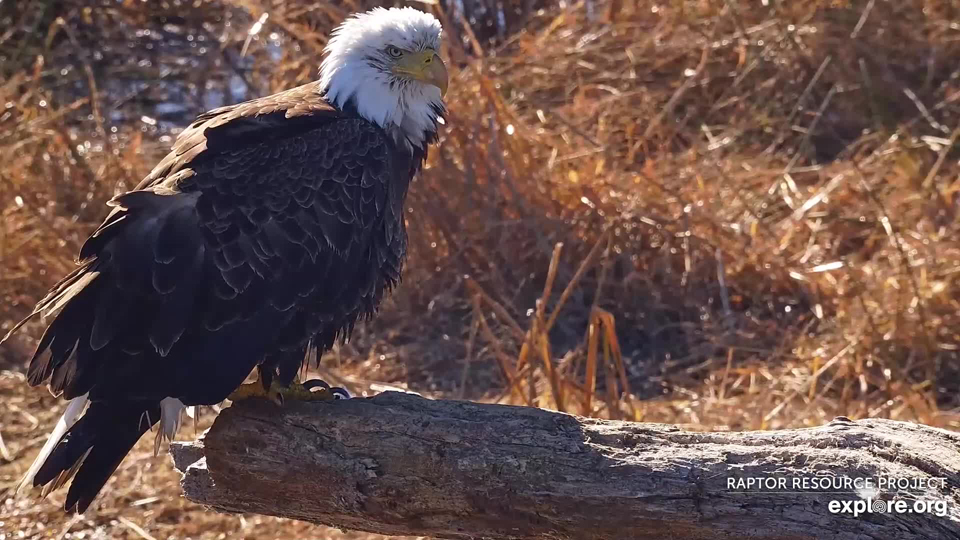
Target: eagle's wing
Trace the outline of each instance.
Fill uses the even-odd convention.
[[[308,338],[327,345],[350,327],[357,318],[374,310],[384,289],[398,279],[406,241],[402,218],[402,200],[412,172],[410,159],[400,157],[383,131],[359,117],[339,113],[322,101],[315,83],[203,115],[180,135],[171,151],[136,189],[110,201],[114,209],[81,248],[79,267],[54,286],[34,311],[52,317],[28,369],[28,380],[33,386],[48,381],[52,391],[73,401],[21,483],[44,487],[44,494],[73,478],[64,509],[84,511],[137,440],[162,418],[179,417],[179,406],[220,402],[262,361],[272,368],[302,360]]]
[[[384,287],[398,279],[406,241],[402,220],[402,200],[410,169],[394,162],[389,140],[379,128],[359,118],[338,113],[321,98],[314,83],[279,94],[208,112],[183,132],[169,153],[135,190],[113,199],[114,211],[80,249],[80,267],[55,287],[35,310],[54,316],[27,371],[30,384],[40,384],[49,378],[52,391],[70,398],[91,392],[91,399],[123,397],[152,400],[172,396],[196,403],[220,401],[241,382],[268,349],[282,348],[302,355],[302,341],[306,332],[329,327],[334,334],[349,328],[354,318],[375,306]]]
[[[177,174],[185,168],[193,167],[225,150],[232,150],[262,142],[272,142],[271,139],[294,135],[313,129],[325,121],[343,116],[323,99],[317,81],[262,98],[214,109],[202,114],[179,135],[170,152],[143,180],[135,189],[140,190],[162,182],[176,182]]]

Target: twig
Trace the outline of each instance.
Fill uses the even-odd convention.
[[[610,234],[610,230],[606,230],[601,236],[578,268],[570,282],[564,290],[544,328],[544,332],[549,332],[553,327],[562,308],[585,273],[587,269],[591,266],[598,255],[601,247],[605,244],[606,237]]]
[[[843,357],[848,352],[856,345],[856,339],[847,344],[844,348],[835,355],[809,377],[800,387],[793,390],[776,406],[768,413],[763,418],[764,423],[768,422],[779,414],[788,403],[803,392],[823,373],[829,369]]]
[[[948,133],[949,129],[935,120],[927,108],[915,93],[909,88],[903,88],[904,93],[915,105],[923,117],[925,118],[932,128],[943,133]]]
[[[123,516],[117,518],[119,522],[129,529],[137,535],[145,540],[157,540],[152,536],[148,532],[138,525],[132,521],[125,517],[121,517]]]
[[[9,462],[13,461],[14,457],[9,450],[5,444],[2,434],[0,431],[0,455],[5,461]]]
[[[632,145],[631,153],[642,147],[644,143],[648,140],[655,130],[658,129],[667,115],[671,114],[674,108],[687,91],[696,84],[708,61],[710,48],[708,44],[703,47],[700,60],[692,75],[689,76],[685,75],[685,80],[651,121],[638,141]]]
[[[473,358],[473,350],[477,333],[479,329],[479,319],[475,319],[471,325],[468,340],[466,344],[466,352],[464,362],[464,366],[461,374],[460,383],[459,398],[463,400],[466,396],[466,382]]]
[[[830,63],[832,56],[827,56],[822,62],[807,85],[802,92],[784,123],[784,129],[789,130],[794,120],[802,109],[802,104],[813,90],[814,87],[821,77]],[[765,149],[764,153],[772,153],[786,138],[783,130],[781,133],[770,146]]]
[[[500,366],[503,374],[515,396],[524,400],[529,405],[531,405],[530,401],[524,394],[517,379],[515,370],[510,364],[511,360],[500,348],[499,341],[495,336],[488,324],[480,306],[480,297],[474,294],[473,303],[474,315],[478,321],[480,330],[481,330],[493,349],[494,355]]]
[[[554,247],[543,291],[541,297],[537,302],[535,311],[531,326],[527,331],[520,349],[517,362],[517,369],[520,369],[526,365],[531,348],[538,344],[545,371],[550,382],[554,397],[558,410],[564,411],[562,394],[557,377],[552,366],[548,348],[547,332],[543,331],[545,327],[543,316],[555,281],[563,244],[558,242]]]
[[[939,153],[936,161],[921,184],[923,188],[928,189],[932,187],[933,181],[944,162],[949,152],[956,143],[960,134],[960,124],[954,130],[947,144],[942,147]]]

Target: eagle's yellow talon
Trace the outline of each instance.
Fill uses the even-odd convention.
[[[333,394],[326,388],[321,387],[316,390],[310,390],[305,387],[298,381],[294,381],[289,388],[281,388],[280,393],[281,400],[288,399],[299,401],[330,401],[334,399]]]
[[[330,401],[336,398],[330,390],[322,386],[314,390],[307,389],[296,378],[289,387],[283,387],[274,378],[269,389],[265,389],[260,381],[244,384],[237,388],[228,398],[232,401],[238,401],[253,398],[267,399],[279,405],[283,405],[286,400],[301,401]]]

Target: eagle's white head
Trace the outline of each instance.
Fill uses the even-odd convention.
[[[327,101],[341,109],[353,107],[364,118],[379,125],[399,140],[422,148],[437,130],[438,118],[445,112],[442,98],[446,90],[448,78],[446,68],[438,54],[442,26],[432,15],[407,7],[403,8],[376,8],[348,19],[335,30],[325,50],[326,56],[320,68],[320,83]]]

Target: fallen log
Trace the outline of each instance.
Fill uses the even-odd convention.
[[[817,428],[756,432],[690,432],[668,425],[597,420],[532,408],[425,399],[414,395],[389,392],[367,399],[277,405],[262,400],[246,400],[224,410],[201,440],[171,446],[186,498],[222,511],[264,514],[383,534],[452,538],[535,539],[834,539],[960,539],[960,434],[916,424],[884,420],[851,421],[842,417]]]

